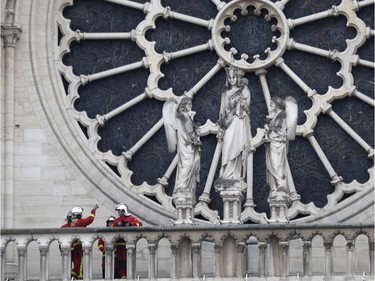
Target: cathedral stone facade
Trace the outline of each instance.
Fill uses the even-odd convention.
[[[51,0],[1,0],[1,27],[1,229],[61,228],[69,210],[79,205],[87,216],[93,205],[98,204],[97,216],[91,227],[103,227],[118,203],[125,202],[132,213],[148,226],[169,226],[180,223],[192,226],[239,224],[340,224],[372,224],[374,220],[374,21],[372,1],[328,1],[210,0],[189,1]],[[216,187],[220,174],[222,148],[220,112],[222,95],[226,86],[226,68],[237,68],[246,80],[250,97],[248,111],[251,140],[246,142],[241,152],[247,157],[240,187]],[[200,170],[193,196],[176,198],[174,188],[178,180],[179,153],[169,153],[162,106],[172,99],[178,103],[185,95],[191,99],[195,125],[200,136]],[[267,178],[267,121],[271,99],[277,97],[286,98],[292,96],[298,106],[296,136],[288,142],[285,171],[290,178],[285,197],[273,197]],[[189,211],[188,218],[179,212]]]

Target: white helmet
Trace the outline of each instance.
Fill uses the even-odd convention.
[[[115,209],[117,212],[118,210],[119,215],[122,216],[127,216],[131,215],[129,214],[127,206],[123,203],[119,203]]]
[[[71,211],[72,221],[74,221],[78,219],[81,219],[82,217],[83,208],[79,207],[73,207]]]
[[[107,226],[110,226],[111,224],[115,219],[115,217],[111,215],[107,220],[106,223]]]

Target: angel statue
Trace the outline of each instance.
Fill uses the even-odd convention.
[[[287,161],[288,145],[289,141],[295,139],[296,129],[297,125],[298,109],[296,101],[293,97],[286,97],[284,101],[281,97],[275,97],[270,102],[270,110],[267,117],[268,123],[265,127],[266,165],[267,169],[266,177],[267,183],[271,190],[270,194],[277,192],[283,192],[289,195],[290,191],[289,187],[292,180],[290,174],[287,170],[289,165]]]
[[[239,188],[246,188],[244,181],[246,174],[247,153],[245,148],[249,145],[251,138],[251,129],[249,113],[250,109],[250,91],[248,85],[248,81],[244,76],[244,72],[236,67],[228,67],[226,70],[227,79],[226,80],[226,87],[221,96],[221,104],[218,124],[220,127],[218,137],[222,142],[222,157],[219,178],[215,183],[215,186],[229,187],[227,185],[236,185],[240,184]]]
[[[193,120],[195,113],[192,109],[192,99],[188,97],[183,97],[179,103],[174,100],[167,100],[163,107],[163,117],[169,153],[177,150],[178,160],[176,175],[175,185],[173,193],[173,199],[182,201],[187,200],[195,204],[195,194],[197,183],[199,182],[200,162],[200,148],[202,144],[199,135],[199,130]]]

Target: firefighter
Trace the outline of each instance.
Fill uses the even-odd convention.
[[[127,263],[126,259],[127,255],[126,246],[124,239],[118,239],[115,243],[115,276],[113,277],[120,279],[127,279]],[[127,207],[124,203],[119,203],[115,209],[118,213],[119,217],[115,219],[112,223],[111,227],[117,227],[138,226],[142,226],[141,222],[130,214]]]
[[[105,278],[105,250],[104,241],[100,238],[99,237],[98,243],[98,247],[99,249],[102,253],[102,276],[104,280]],[[110,227],[112,223],[115,219],[115,217],[114,216],[110,216],[107,220],[106,223],[106,227]]]
[[[81,240],[77,239],[72,242],[71,251],[71,261],[72,265],[71,274],[72,279],[83,279],[83,252]],[[70,212],[71,217],[69,222],[69,212],[67,218],[68,223],[62,226],[62,228],[79,227],[85,227],[89,225],[94,221],[96,210],[98,207],[97,203],[92,209],[90,215],[86,218],[82,218],[83,208],[79,207],[74,207]]]

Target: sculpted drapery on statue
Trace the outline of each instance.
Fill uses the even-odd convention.
[[[192,109],[192,100],[188,97],[183,97],[178,104],[175,100],[167,100],[164,105],[163,110],[163,116],[169,152],[173,152],[177,150],[178,160],[173,198],[179,200],[188,199],[195,203],[195,192],[198,181],[199,183],[200,161],[200,151],[201,143],[198,129],[193,120],[195,113]]]
[[[222,158],[221,163],[220,176],[216,183],[235,182],[243,182],[246,175],[246,166],[248,153],[245,148],[248,146],[251,139],[251,128],[249,115],[250,107],[250,91],[248,85],[248,80],[244,76],[243,70],[233,67],[228,67],[226,70],[226,88],[222,94],[221,101],[221,105],[218,123],[220,130],[218,137],[222,142]]]
[[[284,100],[279,97],[274,97],[270,103],[270,110],[267,118],[269,122],[265,125],[266,132],[265,137],[267,174],[266,176],[268,184],[271,190],[271,195],[275,192],[284,192],[288,194],[290,193],[289,187],[292,180],[288,172],[288,159],[287,161],[288,144],[289,140],[293,140],[295,137],[297,122],[297,113],[298,111],[297,104],[294,98],[288,97]]]

